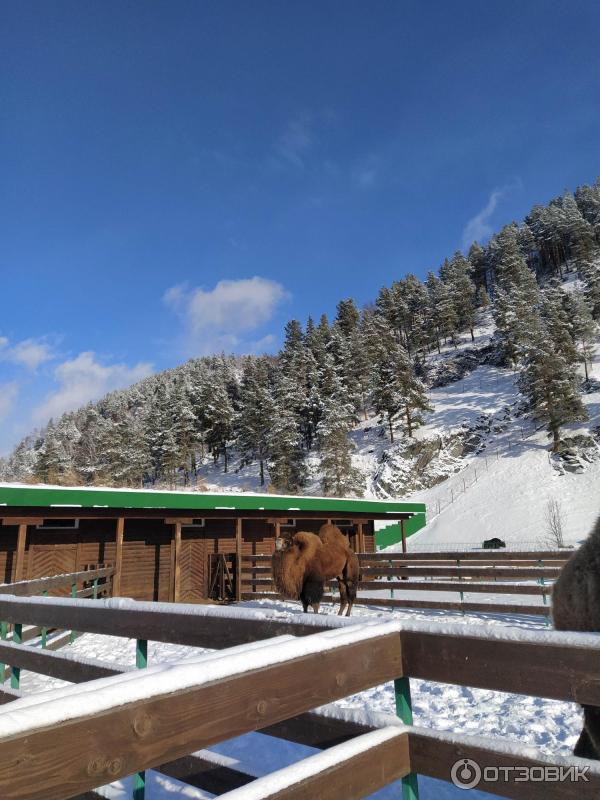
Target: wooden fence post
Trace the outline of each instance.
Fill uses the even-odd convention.
[[[181,591],[181,531],[182,526],[181,522],[174,522],[174,535],[175,549],[174,558],[175,562],[174,567],[174,584],[173,601],[177,603],[180,601]]]
[[[242,517],[236,519],[236,549],[235,572],[235,599],[237,602],[241,602],[242,572],[241,568],[242,564]]]
[[[23,580],[23,572],[25,551],[27,530],[27,524],[19,524],[18,529],[17,552],[16,556],[15,575],[14,581],[17,582]]]
[[[396,713],[405,725],[413,725],[413,719],[409,677],[396,678],[394,682]],[[418,790],[418,781],[416,773],[411,773],[402,779],[403,795],[403,800],[418,800],[419,795]]]
[[[123,555],[124,517],[117,518],[116,537],[116,545],[115,568],[113,579],[113,597],[120,596],[121,590],[122,566]]]

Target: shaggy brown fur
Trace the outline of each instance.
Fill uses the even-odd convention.
[[[338,587],[340,594],[340,609],[337,615],[342,615],[347,606],[346,616],[350,616],[357,594],[358,584],[362,577],[360,569],[359,559],[350,547],[348,539],[337,526],[329,523],[322,526],[319,531],[319,537],[326,546],[337,547],[344,549],[346,553],[346,562],[341,576],[337,576]]]
[[[272,562],[273,581],[278,592],[289,599],[301,599],[305,613],[310,605],[317,614],[323,596],[325,583],[334,578],[338,579],[342,601],[339,614],[346,609],[349,617],[356,594],[356,585],[359,578],[358,560],[349,547],[346,537],[334,526],[323,526],[318,536],[307,532],[299,532],[286,540],[280,540],[280,548],[273,553]]]
[[[552,591],[552,612],[554,627],[558,630],[600,632],[600,518],[592,532],[584,543],[571,557],[561,571]],[[574,754],[582,757],[600,760],[600,708],[589,706],[583,706],[584,716],[584,724],[582,732],[574,750]]]

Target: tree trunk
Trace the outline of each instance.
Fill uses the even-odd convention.
[[[260,460],[259,465],[260,463],[260,485],[263,487],[265,482],[264,477],[264,464],[263,460]]]
[[[589,379],[587,361],[587,360],[584,356],[584,361],[585,381],[587,382]]]
[[[412,436],[412,422],[410,410],[410,408],[407,404],[406,409],[407,429],[408,437],[411,438]]]
[[[470,327],[470,333],[472,341],[473,343],[474,341],[474,332],[473,327]]]
[[[552,427],[553,441],[552,452],[557,453],[560,440],[560,429],[557,425]]]
[[[394,443],[393,428],[392,423],[392,419],[389,415],[388,418],[389,427],[390,435],[390,439],[392,444]]]
[[[224,443],[223,447],[224,461],[224,472],[227,473],[228,471],[228,458],[227,447]]]

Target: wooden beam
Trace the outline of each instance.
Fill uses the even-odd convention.
[[[407,552],[406,536],[405,527],[405,522],[402,518],[400,521],[401,534],[402,544],[402,552],[405,553]]]
[[[411,772],[408,733],[400,728],[389,727],[379,731],[371,732],[332,749],[329,753],[312,756],[253,782],[252,787],[252,797],[256,800],[311,800],[315,798],[322,800],[337,800],[341,797],[351,800],[358,800],[373,793]],[[247,796],[248,786],[226,794],[222,800],[243,800]]]
[[[358,541],[358,547],[357,548],[359,552],[365,552],[366,547],[365,546],[365,537],[363,523],[361,522],[356,523],[357,527]]]
[[[116,545],[115,568],[115,573],[113,579],[113,596],[120,596],[121,592],[123,553],[124,525],[125,522],[124,517],[118,517],[116,524]]]
[[[180,521],[174,522],[174,569],[173,594],[173,601],[176,603],[180,601],[181,593],[181,530],[182,526]]]
[[[14,578],[16,582],[22,580],[23,576],[27,530],[27,523],[21,523],[18,528],[18,533],[15,570]]]
[[[91,581],[97,578],[107,578],[114,574],[114,568],[109,567],[96,570],[89,570],[48,577],[22,581],[6,584],[0,584],[0,594],[14,594],[20,596],[31,596],[42,593],[44,591],[58,588],[71,587],[73,583],[80,583],[86,581]],[[100,584],[98,588],[100,589],[104,588],[104,584]]]
[[[179,524],[184,526],[193,524],[193,518],[189,517],[169,517],[164,519],[164,523],[170,525]],[[197,519],[201,517],[196,517]]]
[[[242,531],[242,527],[243,523],[241,518],[236,520],[236,548],[235,571],[235,598],[237,602],[241,601],[242,583],[241,577],[242,565],[242,544],[243,540]]]
[[[43,523],[43,518],[39,517],[32,518],[30,517],[25,518],[21,517],[5,517],[0,520],[0,524],[8,526],[29,525],[37,525]]]
[[[200,683],[184,690],[174,691],[167,685],[158,694],[131,703],[105,708],[101,714],[82,714],[50,728],[42,718],[39,726],[2,740],[0,766],[0,797],[4,800],[61,800],[128,775],[181,757],[193,751],[296,715],[326,701],[332,701],[385,682],[401,674],[400,636],[397,632],[376,637],[368,636],[353,643],[316,652],[283,662],[279,661],[220,679]],[[17,769],[25,762],[28,769]]]
[[[123,669],[84,662],[66,655],[53,652],[49,649],[43,650],[31,646],[2,641],[0,645],[0,662],[34,672],[74,683],[79,683],[118,674],[124,671]]]

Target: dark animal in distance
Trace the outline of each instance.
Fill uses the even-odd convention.
[[[483,549],[498,549],[506,547],[506,543],[498,537],[494,537],[483,541],[483,546],[482,544]]]
[[[571,557],[563,567],[552,591],[552,615],[555,629],[569,631],[600,632],[600,518],[592,532],[583,544]],[[600,708],[583,705],[584,726],[574,750],[574,755],[586,758],[600,760]]]
[[[351,549],[347,539],[335,525],[323,525],[318,535],[308,532],[298,532],[290,537],[278,539],[272,559],[272,569],[274,585],[279,593],[289,599],[300,599],[305,613],[310,605],[314,612],[318,613],[326,582],[337,578],[341,601],[339,614],[350,615],[356,596],[360,574],[358,558]]]

